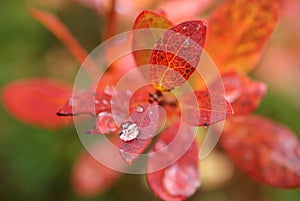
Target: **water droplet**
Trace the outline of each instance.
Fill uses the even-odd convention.
[[[142,106],[138,105],[139,106],[135,106],[135,111],[139,113],[143,112],[144,110],[144,108]]]
[[[108,105],[109,103],[109,101],[105,99],[102,99],[102,103],[105,105]]]
[[[132,91],[128,90],[125,91],[127,92],[125,92],[127,96],[131,96],[132,95]]]
[[[135,139],[139,135],[140,131],[137,125],[138,124],[136,124],[132,122],[125,122],[120,125],[120,131],[119,135],[122,140],[126,141],[130,141]]]
[[[112,114],[107,112],[102,112],[97,115],[97,122],[96,127],[95,129],[97,133],[108,134],[117,131],[117,126],[115,122]]]
[[[169,193],[170,195],[177,196],[183,196],[188,197],[194,194],[196,190],[200,187],[200,180],[198,175],[198,171],[196,166],[187,165],[183,164],[179,165],[175,163],[166,169],[165,172],[163,179],[163,184],[165,188]]]
[[[74,99],[73,97],[69,99],[68,104],[68,105],[72,107],[77,105],[77,103],[76,99]]]
[[[186,25],[185,27],[184,25],[183,30],[187,29]]]
[[[105,87],[104,90],[104,94],[108,96],[112,96],[114,92],[114,86],[109,85]]]
[[[95,99],[94,103],[97,104],[101,103],[98,101],[100,100]]]
[[[190,44],[190,39],[188,38],[184,40],[183,45],[184,47],[188,47]]]

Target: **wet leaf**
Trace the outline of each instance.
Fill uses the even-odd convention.
[[[196,126],[208,126],[212,124],[216,123],[225,119],[234,114],[232,107],[229,102],[221,95],[217,93],[210,92],[210,93],[206,90],[199,90],[197,91],[190,92],[182,96],[181,104],[182,110],[183,120],[187,122],[188,124]]]
[[[94,92],[90,91],[86,91],[79,94],[74,95],[58,110],[57,115],[62,116],[70,116],[82,114],[90,114],[96,117],[99,113],[104,112],[111,112],[111,103],[110,101],[112,97],[114,88],[113,86],[106,86],[102,91]]]
[[[166,91],[172,90],[174,88],[182,85],[190,76],[195,70],[198,64],[204,43],[206,35],[206,23],[200,20],[194,21],[187,21],[173,27],[169,30],[164,33],[161,39],[159,39],[154,48],[151,55],[149,71],[150,78],[151,80],[159,90]]]
[[[145,30],[149,28],[165,29],[167,30],[173,26],[172,22],[171,22],[161,14],[146,10],[143,10],[137,17],[135,21],[133,26],[133,30],[139,29],[143,29],[144,30],[140,32],[138,31],[133,31],[133,41],[132,45],[134,53],[133,52],[134,56],[137,66],[141,66],[149,64],[151,53],[153,51],[149,49],[145,49],[145,47],[153,47],[157,40],[159,39],[161,31],[157,30],[156,32],[154,29],[150,30]]]
[[[88,54],[72,35],[69,30],[65,26],[58,18],[51,14],[34,8],[30,8],[29,11],[32,16],[38,21],[41,23],[48,29],[65,45],[75,58],[80,64],[85,60]]]
[[[270,186],[282,188],[294,188],[300,186],[300,149],[298,139],[294,133],[284,126],[262,117],[253,115],[251,116],[238,116],[227,121],[221,138],[221,145],[239,169],[255,180]]]
[[[22,80],[10,83],[2,88],[2,100],[4,105],[10,114],[15,117],[15,118],[32,125],[39,126],[47,128],[56,128],[68,125],[67,124],[68,120],[57,117],[56,113],[59,108],[65,101],[71,95],[72,89],[70,85],[53,80],[42,78],[33,78],[35,79]]]
[[[179,129],[180,124],[177,122],[162,133],[160,135],[151,150],[151,154],[148,159],[147,169],[150,173],[147,174],[147,181],[154,194],[163,200],[183,200],[193,195],[200,186],[200,179],[198,173],[198,153],[197,144],[191,131],[189,126]],[[158,169],[158,171],[152,171]]]
[[[156,132],[158,125],[159,118],[159,114],[157,106],[150,104],[146,102],[142,104],[134,106],[131,112],[130,121],[125,123],[132,123],[136,124],[139,133],[135,139],[127,141],[121,140],[120,147],[120,153],[122,157],[127,163],[131,164],[137,159],[140,154],[144,152],[149,145]]]
[[[278,6],[276,1],[262,0],[234,0],[230,1],[227,1],[214,11],[208,22],[208,35],[206,49],[215,62],[218,68],[222,71],[230,70],[234,69],[240,72],[246,73],[252,70],[260,59],[263,50],[269,38],[275,29],[278,18]]]
[[[242,92],[238,98],[232,103],[233,110],[234,110],[236,115],[245,115],[250,113],[257,109],[261,101],[264,97],[267,91],[267,86],[262,82],[255,81],[249,78],[245,77],[243,83]]]
[[[90,155],[86,152],[83,152],[77,161],[74,167],[72,174],[72,186],[75,192],[79,195],[83,197],[90,197],[98,195],[104,192],[112,186],[121,175],[120,173],[107,167],[96,160]],[[101,143],[98,147],[99,153],[105,153],[109,154],[110,149],[105,143]],[[114,164],[115,166],[121,168],[122,164],[115,160]],[[114,160],[113,158],[110,160]]]

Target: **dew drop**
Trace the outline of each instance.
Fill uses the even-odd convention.
[[[102,112],[97,115],[97,124],[95,129],[97,133],[108,134],[117,131],[117,126],[115,122],[112,114],[107,112]]]
[[[101,103],[98,101],[100,100],[95,99],[94,103],[97,104]]]
[[[105,99],[102,99],[102,103],[105,105],[108,105],[109,103],[109,101]]]
[[[187,165],[183,164],[179,165],[175,163],[166,169],[165,172],[163,179],[163,185],[170,195],[177,196],[183,196],[188,197],[194,194],[197,189],[199,188],[200,184],[200,180],[198,175],[198,171],[196,166]]]
[[[188,38],[184,40],[183,45],[184,47],[188,47],[190,44],[190,39]]]
[[[108,96],[112,96],[114,92],[114,86],[109,85],[105,87],[104,90],[104,94]]]
[[[77,105],[77,103],[76,99],[74,99],[73,97],[69,99],[68,104],[68,105],[72,107]]]
[[[186,25],[185,27],[184,25],[183,30],[187,29]]]
[[[135,106],[135,111],[139,113],[143,112],[144,110],[144,108],[142,106],[138,105],[139,106]]]
[[[137,125],[138,124],[136,124],[132,122],[125,122],[120,125],[120,131],[119,135],[122,140],[126,141],[130,141],[135,139],[139,135],[140,131]]]

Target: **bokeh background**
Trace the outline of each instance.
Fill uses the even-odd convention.
[[[157,200],[147,186],[144,175],[125,175],[107,191],[98,196],[92,198],[79,196],[72,189],[70,177],[74,163],[83,149],[75,130],[72,126],[58,130],[47,130],[27,125],[11,117],[0,103],[0,200],[6,201],[25,200],[40,201],[99,200],[103,201],[120,200],[129,201],[136,200],[144,201]],[[71,0],[40,1],[36,0],[2,0],[0,6],[0,87],[14,80],[33,77],[50,77],[66,82],[73,83],[79,65],[55,37],[28,14],[28,7],[35,7],[45,9],[52,12],[60,18],[87,50],[92,51],[105,37],[106,20],[105,13],[108,6],[104,3],[100,10],[89,8]],[[282,12],[278,27],[266,49],[265,53],[257,69],[250,75],[255,78],[264,81],[268,84],[269,90],[267,95],[256,112],[288,125],[300,137],[300,24],[296,23],[300,16],[300,2],[296,0],[288,0],[281,3]],[[223,201],[232,200],[246,201],[254,200],[277,201],[285,200],[296,201],[300,200],[300,189],[288,190],[273,189],[253,182],[236,170],[233,175],[227,182],[205,188],[206,183],[191,200],[206,200]],[[146,8],[155,8],[159,3],[155,1],[149,1],[120,0],[117,31],[129,30],[137,13]],[[199,0],[203,2],[195,15],[204,17],[221,1],[209,1]],[[180,5],[180,1],[174,0],[173,4],[162,4],[176,10],[174,2]],[[218,159],[213,159],[212,166],[218,166]],[[212,168],[206,171],[222,171]],[[21,105],[23,100],[19,100]],[[211,172],[207,174],[215,174]]]

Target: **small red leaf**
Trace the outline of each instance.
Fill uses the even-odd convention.
[[[238,116],[227,121],[221,138],[221,145],[236,165],[245,173],[255,180],[270,186],[282,188],[294,188],[300,186],[300,148],[298,140],[295,134],[287,128],[272,121],[262,117],[251,115],[253,116]]]
[[[255,81],[249,78],[245,77],[243,84],[242,92],[241,94],[232,104],[233,109],[237,115],[243,115],[248,114],[254,111],[259,105],[259,104],[264,97],[266,93],[267,89],[267,86],[262,82]]]
[[[144,30],[140,32],[136,31],[137,32],[133,31],[133,41],[132,45],[134,52],[134,56],[137,66],[141,66],[149,64],[151,54],[151,50],[145,48],[146,46],[153,47],[156,42],[158,39],[159,35],[155,30],[150,28],[164,29],[168,29],[172,27],[173,25],[171,22],[162,15],[157,13],[145,10],[139,14],[136,19],[133,26],[133,30],[140,29],[144,29]],[[148,30],[145,29],[150,29]]]
[[[217,93],[210,93],[206,90],[200,90],[196,91],[190,92],[184,95],[181,100],[181,104],[182,110],[183,120],[187,122],[188,124],[196,126],[208,126],[212,124],[216,123],[229,117],[234,113],[232,108],[229,102],[221,95]]]
[[[55,35],[68,49],[80,64],[85,60],[88,54],[72,35],[70,32],[65,26],[58,18],[51,14],[34,8],[30,8],[29,11],[32,16],[41,23]]]
[[[76,163],[73,170],[72,175],[72,185],[75,192],[79,195],[83,197],[89,197],[98,195],[102,193],[112,186],[115,182],[121,175],[120,173],[113,170],[105,166],[95,159],[85,151],[79,158]],[[110,153],[110,148],[105,144],[107,143],[103,143],[97,146],[100,153]],[[115,167],[123,168],[122,163],[115,160],[114,163]],[[114,139],[113,143],[116,141]],[[110,160],[114,160],[113,158]]]
[[[110,102],[114,88],[111,86],[106,86],[104,90],[96,92],[88,91],[80,93],[81,94],[74,95],[65,103],[57,113],[60,116],[69,116],[83,114],[90,114],[95,116],[102,112],[110,112],[111,110],[111,104]]]
[[[66,119],[62,119],[56,116],[56,113],[58,109],[65,101],[71,94],[71,86],[56,81],[43,78],[33,78],[35,79],[22,80],[11,83],[5,86],[2,90],[2,100],[4,105],[11,114],[15,118],[32,125],[41,126],[47,128],[54,128],[61,127],[66,125]]]
[[[181,86],[190,76],[195,70],[198,64],[204,43],[206,35],[206,23],[202,21],[198,20],[199,21],[187,21],[175,26],[169,30],[164,33],[162,38],[157,42],[151,55],[149,73],[151,81],[155,84],[158,89],[163,90],[169,91],[176,87]]]
[[[154,105],[146,102],[146,103],[135,106],[134,106],[130,116],[131,122],[134,122],[138,127],[139,135],[134,139],[130,141],[127,141],[121,140],[120,147],[120,153],[122,157],[127,163],[131,164],[136,160],[139,155],[145,151],[145,150],[149,145],[152,139],[155,134],[158,124],[159,118],[158,108]]]
[[[198,153],[197,144],[191,131],[189,126],[179,129],[180,124],[177,122],[161,134],[151,150],[152,152],[148,159],[147,169],[150,173],[147,174],[147,181],[154,194],[164,200],[180,201],[188,198],[194,194],[200,185],[200,180],[198,172]],[[163,167],[165,168],[152,172],[163,164],[169,164]]]

